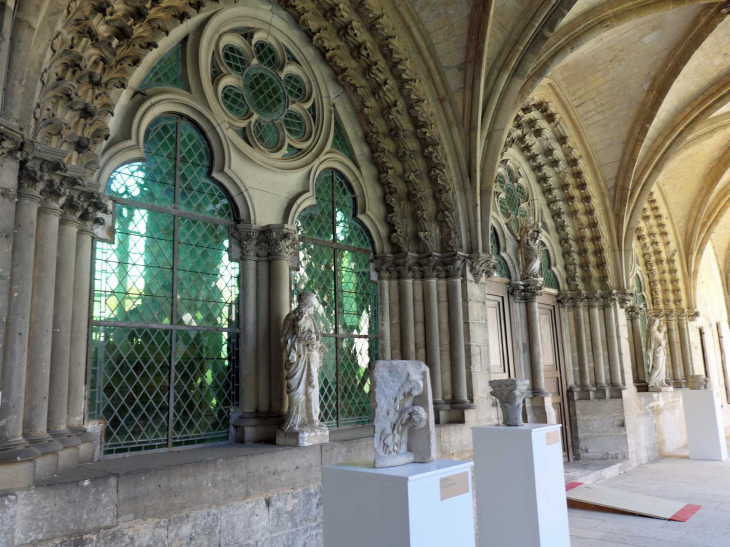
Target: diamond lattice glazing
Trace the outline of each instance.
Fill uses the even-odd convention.
[[[231,85],[224,86],[221,96],[221,99],[225,107],[229,112],[229,113],[235,117],[241,117],[247,114],[249,110],[249,107],[245,100],[244,95],[239,88]]]
[[[265,41],[259,41],[254,45],[254,50],[256,57],[260,64],[271,69],[276,69],[279,64],[279,60],[278,55],[274,47],[269,43]]]
[[[305,135],[305,123],[301,115],[291,109],[285,113],[283,124],[289,135],[297,139],[302,139]]]
[[[295,101],[300,101],[304,99],[306,95],[306,88],[304,83],[298,75],[291,73],[287,73],[283,79],[284,85],[290,98]]]
[[[229,225],[220,223],[233,218],[233,210],[221,188],[207,177],[211,158],[208,144],[193,124],[181,118],[168,116],[152,121],[145,136],[146,163],[129,164],[117,170],[110,178],[107,191],[121,199],[116,207],[115,242],[96,244],[92,340],[91,415],[107,421],[103,453],[112,454],[228,440],[228,414],[236,402],[235,356],[238,337],[237,313],[239,265],[229,259]],[[148,203],[165,207],[165,212],[147,209]],[[192,211],[210,220],[186,217]],[[178,325],[177,330],[170,330],[171,323]]]
[[[248,66],[248,61],[243,51],[239,48],[231,44],[228,44],[223,47],[222,54],[223,59],[227,66],[234,74],[241,75]]]
[[[243,87],[245,99],[255,113],[262,119],[266,121],[273,121],[282,117],[286,111],[287,105],[286,94],[282,83],[276,75],[268,69],[260,66],[253,66],[246,70],[243,77]]]

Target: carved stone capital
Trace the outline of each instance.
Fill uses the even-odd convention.
[[[465,264],[466,265],[468,258],[467,256],[459,253],[457,253],[444,256],[443,261],[447,278],[462,278]]]
[[[522,302],[532,302],[536,300],[537,296],[541,294],[542,284],[543,283],[534,281],[526,282],[519,281],[510,283],[508,287],[509,292],[512,294],[515,301]]]
[[[437,254],[432,254],[427,256],[426,256],[419,259],[419,263],[423,278],[427,279],[442,278],[446,277],[446,270],[441,256]]]
[[[288,228],[277,228],[270,229],[265,232],[266,243],[269,249],[269,255],[273,258],[282,258],[291,259],[291,255],[298,251],[298,245],[299,241],[298,236],[294,231]]]
[[[112,202],[109,198],[98,192],[81,192],[78,197],[83,204],[83,208],[79,215],[79,219],[82,224],[82,228],[89,230],[93,229],[94,224],[99,224],[104,222],[99,215],[103,214],[107,215],[111,213]]]
[[[614,291],[604,291],[602,299],[602,307],[607,308],[615,308],[615,305],[618,304],[619,300],[618,294]]]
[[[243,224],[238,226],[239,243],[241,251],[242,258],[247,259],[254,259],[259,256],[259,249],[263,242],[263,238],[260,229],[252,225],[248,224],[244,225]]]
[[[419,266],[415,255],[407,254],[401,254],[393,257],[393,266],[397,278],[402,279],[420,279],[422,276],[422,271]]]
[[[68,221],[78,221],[79,217],[82,213],[85,207],[83,200],[75,193],[71,193],[66,198],[61,205],[61,207],[63,214],[63,218]]]
[[[496,257],[490,254],[481,254],[479,255],[472,255],[469,259],[469,265],[475,281],[479,283],[483,276],[488,279],[494,276],[497,268],[497,261]]]
[[[622,292],[617,292],[617,297],[620,308],[625,308],[631,304],[633,297],[633,293],[626,291]]]
[[[687,316],[687,320],[690,321],[695,321],[699,319],[700,315],[700,311],[695,309],[688,309],[687,311],[686,309]]]
[[[40,191],[42,198],[42,206],[52,208],[59,208],[63,203],[69,194],[69,187],[66,180],[63,178],[55,178],[51,177],[48,181],[46,181]]]
[[[397,279],[397,272],[392,255],[378,255],[374,260],[374,269],[378,274],[378,278],[382,280]]]
[[[56,180],[52,176],[57,173],[62,173],[66,171],[66,166],[62,161],[46,160],[38,158],[34,158],[23,163],[20,170],[18,181],[18,189],[19,195],[39,196],[46,185]]]
[[[0,119],[0,163],[7,157],[10,157],[19,162],[22,158],[21,150],[25,139],[23,134],[19,128],[11,127],[8,122]]]
[[[641,314],[642,310],[642,306],[629,305],[624,308],[628,320],[638,320]]]

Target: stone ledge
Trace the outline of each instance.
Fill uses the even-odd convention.
[[[0,523],[15,531],[15,539],[8,543],[0,542],[2,547],[66,538],[86,538],[93,543],[97,537],[114,538],[125,545],[126,532],[168,537],[169,525],[175,519],[189,520],[192,528],[194,520],[204,527],[213,519],[223,522],[231,507],[287,492],[301,492],[318,487],[321,481],[320,466],[374,457],[372,436],[361,437],[372,429],[363,428],[359,431],[342,432],[342,437],[357,437],[316,446],[296,448],[264,444],[236,444],[110,459],[87,463],[39,482],[34,487],[0,493]],[[471,424],[450,424],[437,427],[436,434],[439,457],[450,459],[469,458],[471,453]],[[287,534],[280,525],[272,526],[270,533]],[[272,519],[279,507],[273,504],[268,510]],[[305,528],[313,521],[299,522]],[[299,504],[293,497],[290,503]]]

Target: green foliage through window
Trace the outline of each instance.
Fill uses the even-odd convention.
[[[543,286],[547,288],[558,290],[560,289],[557,277],[551,268],[551,260],[549,252],[546,246],[543,242],[540,242],[541,254],[540,276],[543,278]]]
[[[184,89],[182,62],[182,44],[178,43],[158,61],[150,70],[140,84],[139,89],[143,90],[155,87],[171,87],[180,89]]]
[[[117,199],[114,243],[96,243],[91,349],[90,416],[106,421],[103,448],[105,455],[227,441],[230,409],[237,404],[238,285],[239,265],[229,259],[229,227],[233,221],[233,210],[223,190],[208,177],[211,159],[209,147],[195,126],[178,116],[165,116],[152,121],[145,135],[146,161],[122,166],[111,175],[106,192]]]
[[[339,122],[335,121],[334,132],[332,146],[334,148],[349,158],[353,160],[353,155],[350,149],[344,134],[339,124]]]
[[[315,188],[317,203],[300,214],[297,225],[301,240],[298,272],[292,272],[292,301],[301,291],[310,290],[318,296],[319,306],[315,313],[322,329],[323,340],[327,349],[320,374],[321,420],[330,427],[345,427],[370,423],[371,415],[369,401],[370,379],[370,364],[378,357],[377,322],[377,289],[370,277],[371,239],[365,227],[355,218],[355,197],[351,186],[342,174],[333,170],[325,170],[318,176]]]
[[[495,272],[495,276],[510,280],[511,276],[507,263],[501,255],[501,250],[499,241],[496,230],[493,226],[490,233],[491,249],[491,254],[497,259],[497,267]]]

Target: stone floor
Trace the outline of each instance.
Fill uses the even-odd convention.
[[[730,547],[730,459],[723,462],[710,462],[689,460],[687,450],[683,449],[660,459],[633,469],[624,474],[601,482],[601,486],[702,505],[701,509],[685,523],[601,512],[591,510],[569,509],[571,540],[572,547],[623,547],[627,545],[646,547]]]

